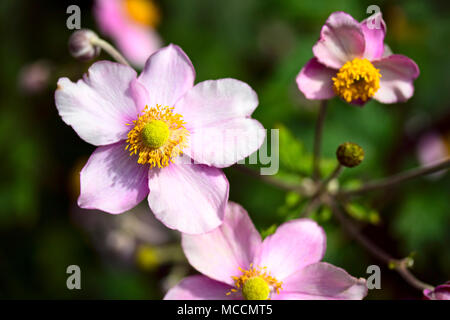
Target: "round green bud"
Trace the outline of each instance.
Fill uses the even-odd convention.
[[[160,148],[168,140],[170,132],[168,125],[164,121],[158,120],[152,120],[145,125],[142,131],[142,137],[144,141],[150,148],[155,149]]]
[[[347,142],[340,145],[336,151],[336,155],[339,162],[342,166],[349,167],[354,167],[359,165],[363,161],[364,157],[364,150],[358,144]]]
[[[247,300],[267,300],[269,297],[270,292],[270,288],[268,284],[265,280],[260,277],[253,277],[245,281],[242,287],[242,294],[246,301]]]

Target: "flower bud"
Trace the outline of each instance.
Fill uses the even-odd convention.
[[[88,61],[95,58],[100,54],[101,48],[93,44],[91,40],[99,38],[93,31],[86,29],[82,29],[77,31],[72,34],[69,40],[69,51],[72,56],[77,59],[83,61]]]
[[[359,165],[363,161],[364,157],[364,150],[358,144],[347,142],[340,145],[337,150],[336,153],[337,158],[340,164],[346,167],[354,167]]]

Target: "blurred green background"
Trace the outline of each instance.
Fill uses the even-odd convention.
[[[0,5],[1,42],[0,61],[0,146],[3,152],[0,161],[0,298],[101,299],[160,299],[169,285],[190,271],[177,247],[177,237],[171,234],[165,243],[174,251],[170,257],[152,259],[159,246],[142,246],[142,238],[127,257],[121,256],[122,245],[111,254],[102,241],[123,225],[109,226],[116,217],[76,209],[77,173],[95,147],[84,142],[58,116],[53,97],[57,79],[66,75],[73,81],[81,77],[90,64],[76,61],[68,54],[67,41],[72,32],[66,28],[66,7],[78,3],[82,12],[82,27],[99,31],[92,15],[92,1],[47,1],[1,0]],[[312,46],[317,41],[322,24],[333,11],[346,11],[359,20],[367,18],[366,7],[375,4],[380,6],[387,24],[387,42],[395,53],[406,54],[418,63],[422,75],[415,81],[415,96],[405,104],[385,105],[372,101],[363,108],[352,107],[336,99],[331,100],[325,125],[323,150],[325,171],[334,166],[334,153],[338,145],[346,141],[356,142],[365,149],[366,159],[360,167],[343,172],[342,183],[353,184],[362,180],[378,178],[420,165],[416,153],[418,139],[429,130],[447,135],[450,130],[450,82],[445,78],[450,72],[450,36],[449,1],[371,1],[344,0],[310,1],[288,0],[156,0],[163,17],[158,30],[165,43],[179,44],[192,60],[197,72],[197,81],[233,77],[249,83],[258,93],[260,104],[253,116],[267,128],[280,128],[280,178],[300,179],[310,171],[312,142],[319,104],[305,99],[296,87],[295,78],[300,69],[312,56]],[[450,279],[450,178],[448,174],[440,177],[417,179],[389,192],[375,192],[353,203],[354,216],[361,221],[362,232],[396,257],[403,257],[415,252],[413,272],[421,279],[435,285]],[[304,202],[293,194],[287,194],[230,168],[225,170],[231,184],[230,199],[240,203],[247,209],[259,230],[266,234],[273,225],[297,216]],[[352,275],[366,277],[366,266],[379,263],[343,233],[326,208],[322,208],[312,215],[326,228],[328,249],[325,260],[344,268]],[[382,267],[382,290],[369,291],[368,299],[403,299],[420,298],[421,294],[408,286],[396,273]],[[66,285],[66,267],[74,263],[82,269],[82,290],[67,290]],[[37,62],[44,71],[38,87],[31,90],[24,82],[27,78],[26,67]],[[84,217],[97,214],[102,220],[93,227]],[[99,59],[111,59],[103,52]]]

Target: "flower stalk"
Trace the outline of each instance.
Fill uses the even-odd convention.
[[[348,232],[354,239],[376,258],[384,263],[392,269],[398,272],[409,285],[419,290],[429,289],[433,291],[434,287],[418,279],[412,274],[408,268],[411,266],[410,259],[396,259],[392,257],[359,232],[358,228],[345,216],[334,199],[330,198],[326,201],[330,206],[334,215],[340,222],[344,230]]]
[[[118,62],[124,65],[129,66],[131,65],[128,62],[118,50],[114,48],[111,44],[104,40],[98,37],[93,37],[91,40],[91,44],[95,46],[97,46],[104,50],[106,52],[113,58]]]
[[[313,180],[320,180],[320,167],[319,169],[320,162],[320,158],[322,138],[324,122],[326,114],[328,101],[326,100],[322,100],[320,106],[318,118],[316,125],[314,142],[313,163]]]
[[[450,157],[440,162],[430,166],[422,167],[417,168],[382,179],[373,182],[369,182],[364,185],[359,189],[342,191],[336,196],[340,199],[342,199],[363,194],[372,191],[380,189],[390,188],[414,178],[434,173],[450,167]]]
[[[328,177],[318,184],[317,190],[311,198],[309,202],[303,210],[300,215],[300,217],[305,217],[318,208],[323,202],[321,198],[324,194],[325,196],[328,191],[328,184],[334,179],[338,178],[344,167],[339,163],[334,170]]]

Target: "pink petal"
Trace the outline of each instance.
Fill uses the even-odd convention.
[[[445,284],[437,286],[434,290],[425,289],[423,292],[426,300],[450,300],[450,281]]]
[[[386,25],[382,17],[381,12],[378,12],[361,22],[361,29],[364,35],[365,41],[365,48],[364,57],[370,60],[377,59],[382,57],[384,52],[384,41],[386,30]]]
[[[149,93],[150,97],[148,105],[153,108],[157,104],[164,106],[173,106],[181,96],[194,86],[195,72],[191,62],[187,55],[177,46],[172,44],[157,51],[148,59],[142,72],[139,77],[140,82],[145,86]]]
[[[375,93],[374,98],[380,102],[385,103],[391,103],[404,102],[411,98],[414,92],[413,80],[415,80],[419,75],[419,69],[416,63],[408,57],[402,55],[394,54],[377,61],[373,61],[373,65],[380,70],[380,74],[383,76],[380,79],[380,89]]]
[[[277,280],[282,281],[292,274],[310,264],[318,262],[323,258],[326,248],[326,237],[322,228],[315,222],[309,219],[296,219],[280,225],[275,233],[264,240],[260,251],[255,260],[255,265],[263,267],[267,267],[267,269]]]
[[[261,243],[261,238],[244,208],[235,203],[228,202],[225,217],[222,225],[218,228],[208,233],[201,235],[182,235],[182,244],[184,252],[190,264],[201,273],[211,278],[228,284],[233,286],[232,276],[239,276],[241,273],[239,268],[248,269]]]
[[[141,83],[136,79],[135,79],[131,82],[130,86],[129,93],[135,102],[136,108],[137,109],[139,114],[143,111],[148,103],[149,99],[149,94],[147,90],[142,83]],[[137,113],[136,117],[136,119],[138,115]]]
[[[284,280],[282,285],[283,289],[279,295],[273,295],[272,298],[278,300],[289,299],[314,300],[318,299],[357,300],[363,299],[367,294],[368,289],[364,279],[358,279],[349,275],[345,270],[323,262],[313,264],[309,265],[293,274]]]
[[[128,26],[115,35],[115,40],[119,49],[131,63],[139,67],[144,67],[145,64],[148,58],[162,46],[162,40],[156,31],[148,27],[144,27],[132,25],[126,25]]]
[[[145,198],[148,193],[147,181],[148,173],[148,167],[137,163],[136,157],[130,157],[129,152],[125,150],[125,143],[122,142],[111,145],[98,147],[91,156],[85,166],[80,173],[80,181],[81,189],[78,204],[81,208],[90,209],[98,209],[106,212],[115,214],[124,212],[134,207]]]
[[[112,35],[117,34],[125,27],[126,22],[123,3],[121,0],[95,0],[94,13],[97,22],[102,32],[108,35]]]
[[[250,118],[258,103],[257,95],[246,83],[233,79],[223,79],[205,81],[198,84],[187,93],[175,106],[175,112],[181,114],[190,133],[189,146],[184,152],[199,163],[217,167],[227,167],[248,156],[260,148],[265,138],[265,130],[259,122]]]
[[[226,204],[228,199],[229,186],[228,181],[221,170],[203,165],[185,164],[176,164],[172,163],[170,166],[160,169],[152,168],[149,172],[149,185],[150,193],[148,199],[150,207],[153,212],[158,219],[169,228],[178,230],[184,233],[193,234],[199,234],[211,231],[219,226],[222,222],[224,217]]]
[[[134,101],[129,92],[130,83],[136,78],[136,73],[132,68],[112,62],[101,61],[92,65],[85,76],[74,84],[67,78],[59,78],[58,87],[55,94],[55,102],[60,115],[65,123],[73,127],[82,139],[94,145],[106,145],[125,139],[130,128],[125,124],[133,122],[138,112]]]
[[[311,58],[307,63],[301,70],[296,79],[297,85],[300,91],[304,94],[307,99],[315,100],[319,100],[330,99],[335,96],[333,89],[333,82],[332,77],[336,76],[336,70],[329,68],[322,64],[318,62],[317,58]]]
[[[185,278],[179,283],[168,291],[163,300],[233,300],[236,298],[236,294],[230,295],[226,295],[232,288],[232,287],[204,276],[196,275]]]
[[[113,38],[119,49],[124,55],[128,59],[136,66],[143,67],[149,56],[161,47],[161,40],[158,34],[152,28],[138,24],[131,19],[126,11],[123,1],[111,0],[97,0],[94,9],[94,13],[98,24],[103,33]]]
[[[338,69],[346,62],[363,55],[365,48],[365,40],[359,22],[345,12],[335,12],[330,15],[325,24],[322,28],[319,41],[314,45],[313,50],[315,56],[319,61],[321,63],[331,68]]]

